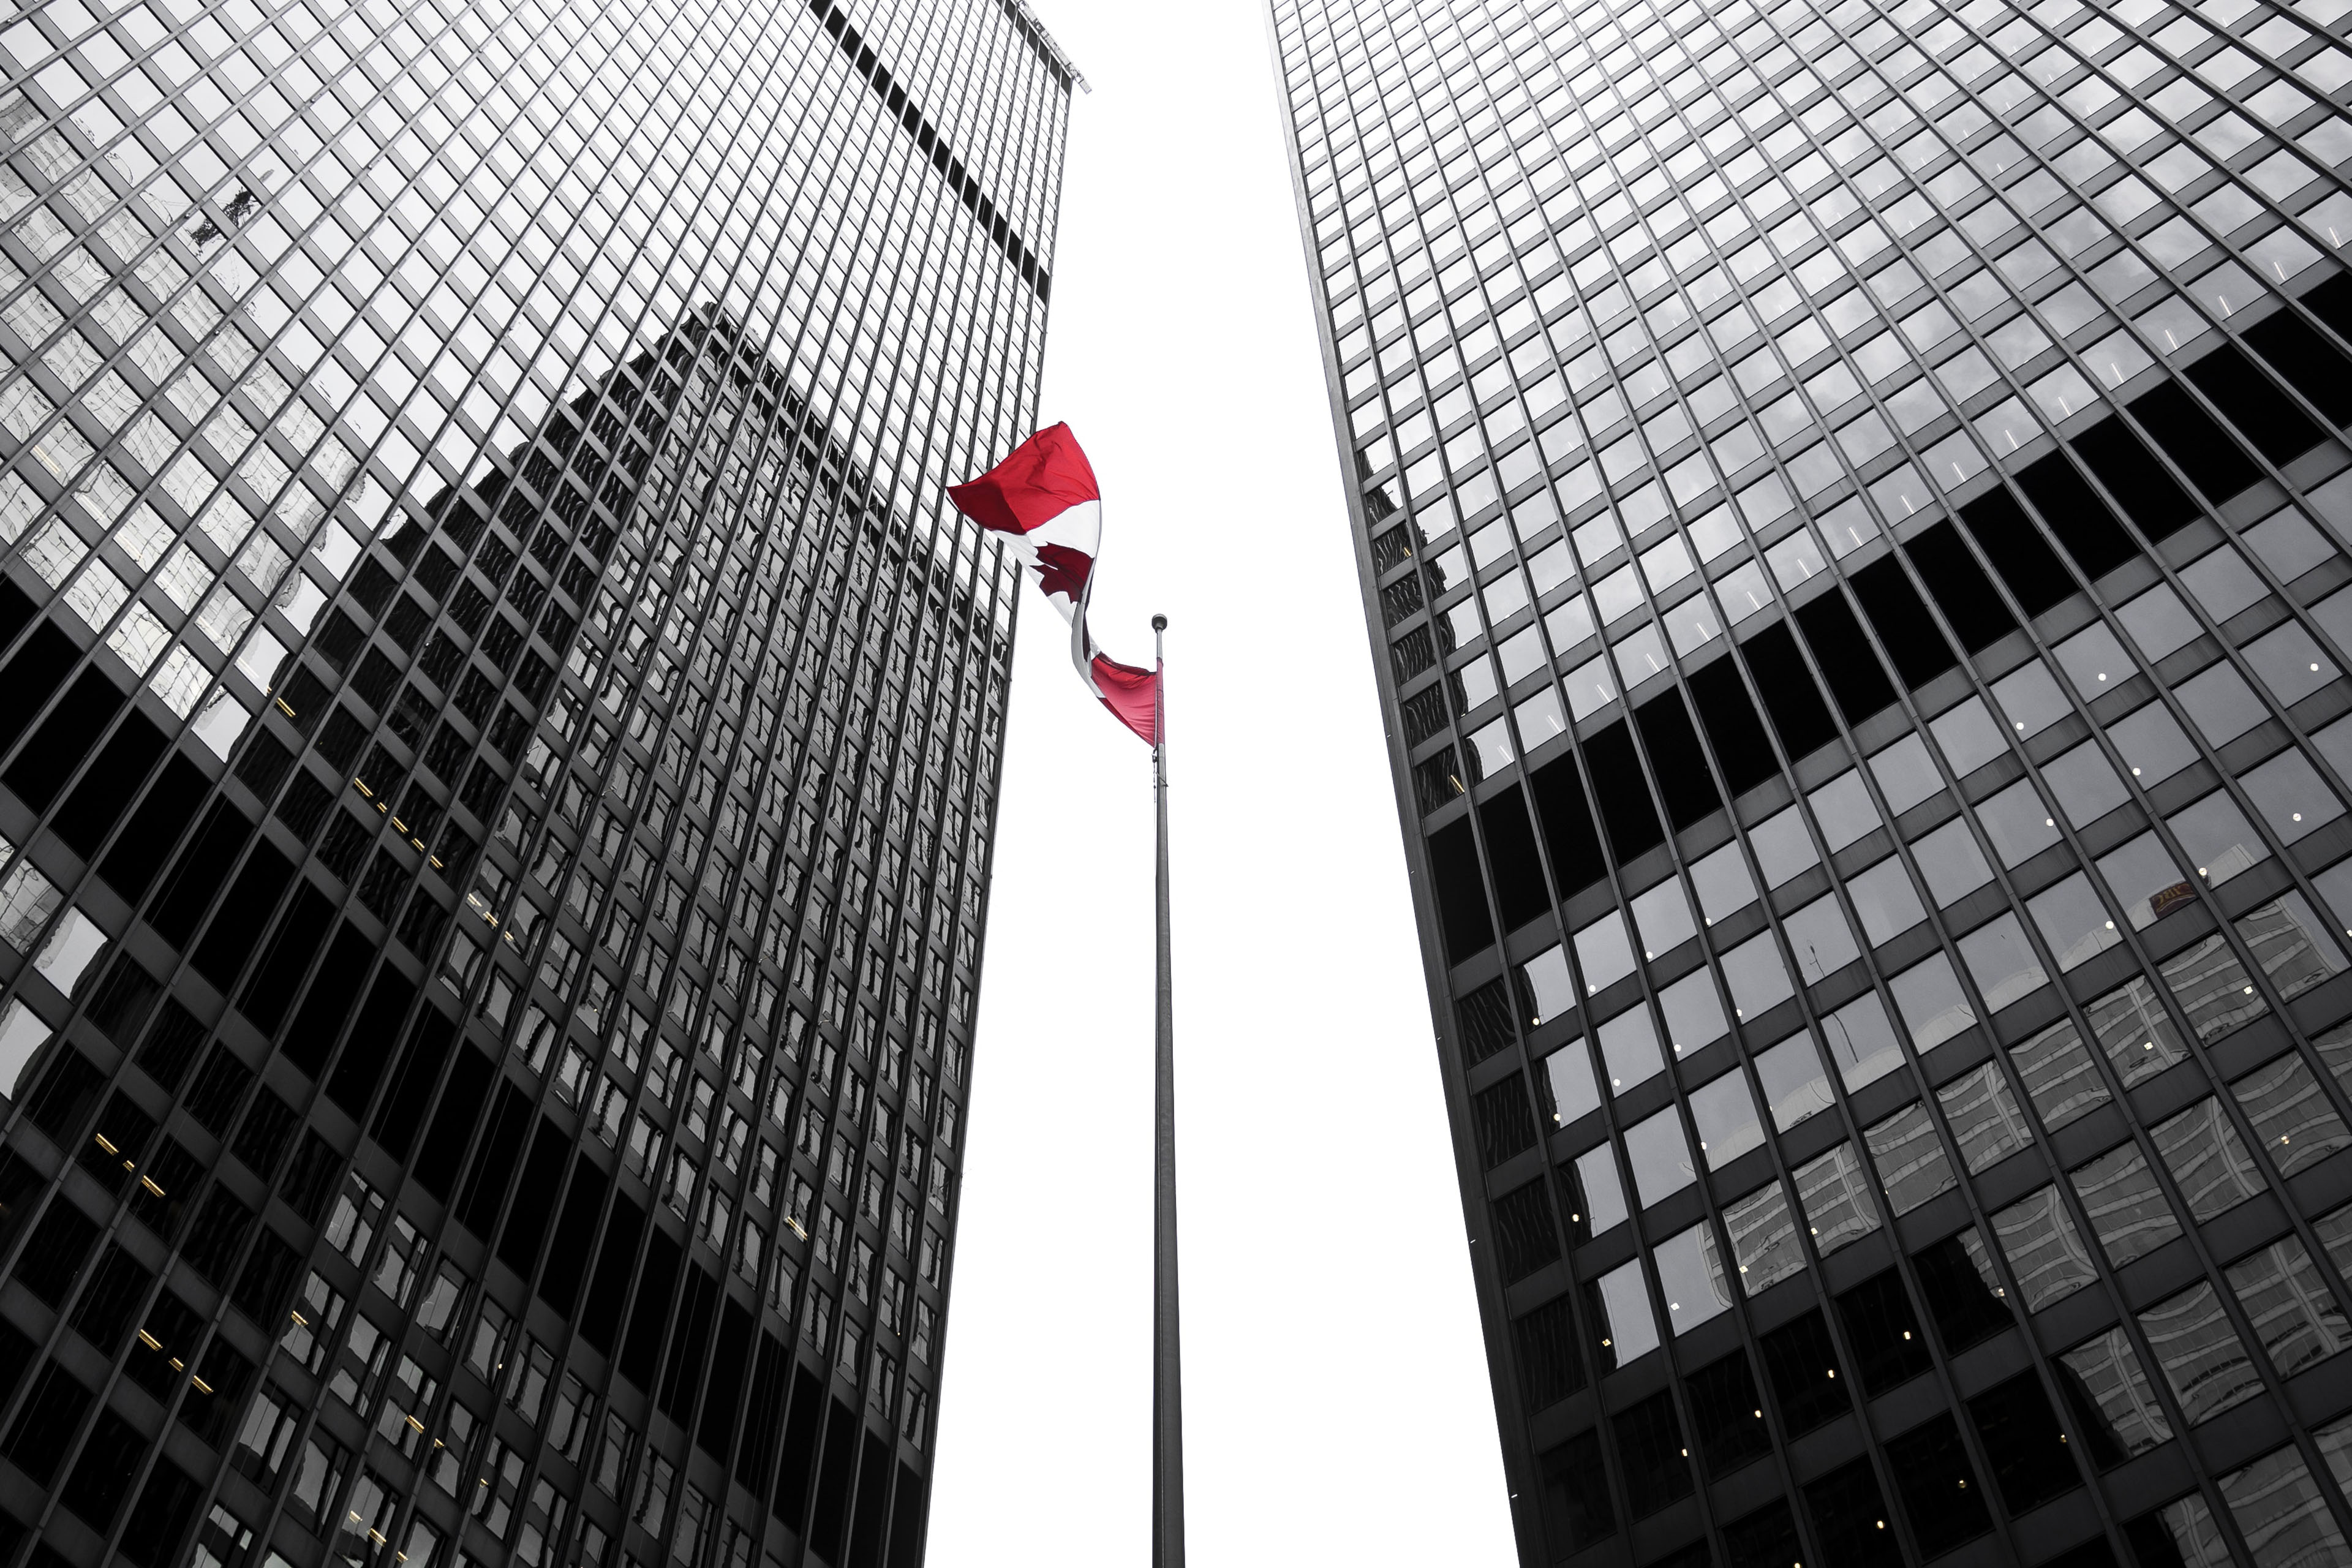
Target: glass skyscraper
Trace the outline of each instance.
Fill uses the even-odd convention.
[[[1017,577],[941,494],[1032,426],[1073,68],[1018,1],[606,5],[551,0],[50,0],[0,26],[0,1563],[152,1568],[906,1565],[919,1563]]]
[[[2336,252],[2352,235],[2344,0],[1274,0],[1270,16],[1425,958],[1522,1561],[1692,1564],[2341,1563],[2352,1559],[2352,820],[2351,286]]]

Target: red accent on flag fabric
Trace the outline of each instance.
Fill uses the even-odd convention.
[[[1100,499],[1097,480],[1086,458],[1066,423],[1042,429],[986,474],[949,489],[950,498],[960,510],[983,527],[1000,531],[1026,533],[1076,505]]]
[[[1036,581],[1043,591],[1049,595],[1058,593],[1066,595],[1074,605],[1082,598],[1093,564],[1093,558],[1067,546],[1048,544],[1037,548]]]
[[[988,472],[947,492],[959,510],[986,530],[1016,536],[1005,545],[1071,623],[1073,665],[1089,689],[1134,733],[1156,747],[1159,677],[1155,671],[1122,665],[1098,653],[1086,622],[1099,531],[1100,494],[1093,471],[1066,424],[1057,424],[1035,434]]]
[[[1159,677],[1157,671],[1125,666],[1097,653],[1091,661],[1092,672],[1105,707],[1148,744],[1157,745]]]

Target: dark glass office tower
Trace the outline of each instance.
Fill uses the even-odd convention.
[[[2349,6],[2267,0],[1275,0],[1273,30],[1434,1009],[1522,1560],[1530,1563],[2313,1563],[2352,1559],[2352,291],[2336,248],[2352,237]]]
[[[52,1],[7,23],[0,103],[0,1562],[97,1565],[903,1565],[920,1562],[1016,577],[940,493],[1025,434],[1033,417],[1071,69],[1018,4],[647,5]]]

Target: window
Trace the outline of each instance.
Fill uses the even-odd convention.
[[[233,1467],[266,1491],[273,1489],[284,1470],[294,1434],[299,1424],[301,1406],[274,1383],[266,1383],[247,1410],[230,1456]]]
[[[2126,1331],[2118,1326],[2064,1352],[2061,1358],[2090,1399],[2090,1410],[2078,1409],[2078,1419],[2089,1436],[2088,1452],[2102,1468],[2169,1441],[2173,1434],[2169,1419],[2150,1386],[2146,1371]]]
[[[2227,1279],[2272,1364],[2285,1378],[2339,1352],[2352,1341],[2343,1309],[2299,1238],[2289,1237],[2259,1250],[2227,1268]]]
[[[344,1299],[314,1272],[310,1275],[290,1312],[289,1321],[280,1340],[280,1347],[297,1363],[314,1374],[320,1370],[336,1340],[346,1304]]]
[[[2263,1392],[2262,1383],[2244,1347],[2229,1322],[2220,1295],[2210,1282],[2201,1281],[2137,1316],[2158,1366],[2192,1426]]]
[[[340,1485],[351,1459],[348,1452],[323,1433],[315,1430],[304,1444],[289,1489],[287,1510],[306,1527],[323,1536],[335,1521],[331,1515]]]
[[[1864,1132],[1890,1207],[1900,1216],[1958,1184],[1933,1123],[1923,1104],[1916,1102],[1868,1129]]]
[[[1851,1408],[1850,1393],[1841,1385],[1838,1361],[1822,1313],[1816,1309],[1762,1336],[1759,1342],[1769,1382],[1784,1425],[1792,1436],[1811,1431]]]
[[[2180,1225],[2137,1145],[2127,1142],[2070,1173],[2070,1180],[2111,1263],[2119,1268],[2180,1235]]]
[[[2292,1175],[2352,1142],[2352,1136],[2301,1055],[2291,1050],[2232,1081],[2229,1090],[2247,1116],[2265,1156],[2282,1177]],[[2252,1190],[2259,1191],[2262,1184],[2256,1179]]]
[[[1800,1205],[1818,1251],[1825,1257],[1850,1242],[1878,1228],[1881,1223],[1871,1192],[1870,1178],[1851,1143],[1842,1143],[1793,1173]]]
[[[1763,1127],[1744,1074],[1737,1070],[1723,1075],[1690,1092],[1687,1100],[1707,1169],[1717,1170],[1763,1143]]]

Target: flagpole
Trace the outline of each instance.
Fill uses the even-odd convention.
[[[1175,1138],[1170,866],[1165,749],[1166,721],[1164,660],[1160,645],[1168,618],[1155,614],[1155,706],[1152,756],[1157,826],[1157,953],[1155,1121],[1153,1452],[1153,1568],[1184,1568],[1185,1553]]]

